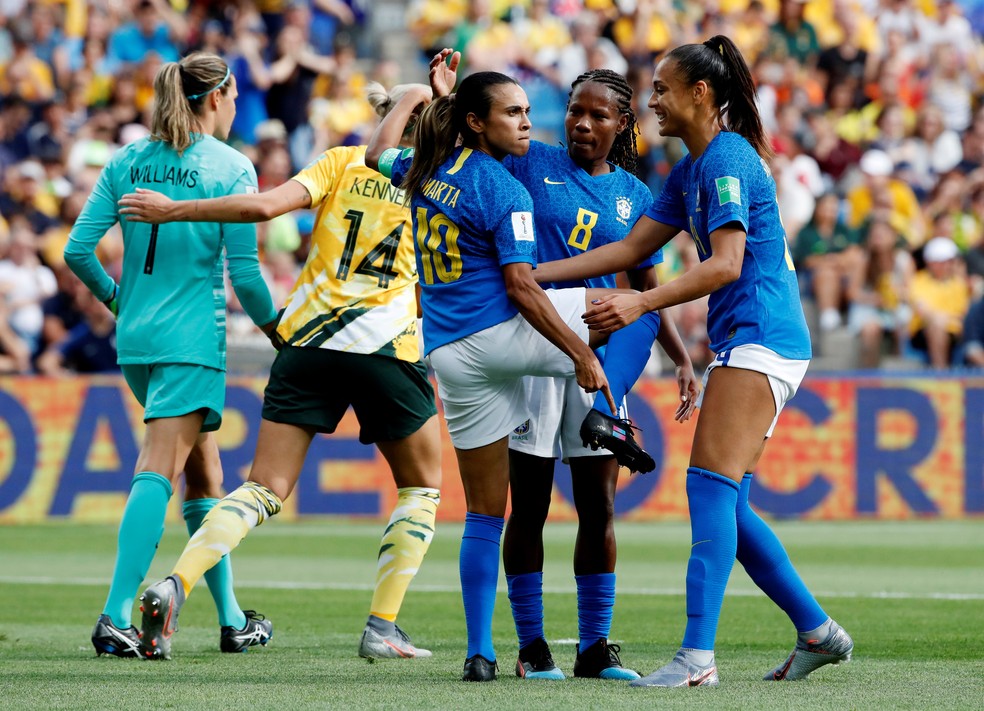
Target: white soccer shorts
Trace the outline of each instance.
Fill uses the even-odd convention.
[[[520,314],[511,319],[435,349],[427,357],[435,373],[451,440],[456,448],[466,450],[485,446],[506,436],[530,417],[522,379],[525,374],[566,378],[574,376],[574,365],[570,358],[532,327]],[[585,288],[574,288],[545,291],[563,321],[587,344],[589,334],[588,329],[581,317],[585,309]]]
[[[702,380],[702,389],[697,402],[697,407],[701,406],[709,375],[715,367],[734,367],[762,373],[768,377],[776,408],[776,414],[765,437],[771,437],[783,407],[795,394],[807,371],[810,361],[788,359],[763,346],[755,344],[748,344],[735,347],[717,354],[705,370]]]

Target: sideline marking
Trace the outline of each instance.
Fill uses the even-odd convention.
[[[984,593],[957,593],[927,592],[923,593],[878,591],[866,593],[846,591],[816,591],[814,596],[825,598],[882,599],[969,601],[984,601]],[[259,589],[373,591],[376,587],[372,584],[255,580],[236,579],[236,587]],[[87,578],[58,578],[50,576],[0,576],[0,584],[109,586],[109,579]],[[626,588],[618,588],[618,594],[652,596],[685,596],[684,588]],[[460,587],[441,585],[415,585],[411,589],[421,592],[460,592]],[[728,591],[725,596],[742,597],[765,596],[758,589]],[[571,594],[575,592],[575,587],[544,586],[543,592],[550,594]]]

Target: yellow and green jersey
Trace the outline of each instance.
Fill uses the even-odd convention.
[[[404,194],[379,173],[365,166],[365,146],[331,148],[293,178],[307,189],[318,210],[308,258],[287,302],[278,332],[291,345],[388,356],[408,361],[420,360],[417,335],[415,286],[417,278],[408,210],[403,206]]]

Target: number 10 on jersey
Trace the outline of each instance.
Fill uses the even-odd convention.
[[[420,275],[425,284],[434,284],[436,280],[445,283],[456,281],[462,274],[462,262],[457,243],[459,228],[444,214],[440,212],[430,217],[425,207],[417,207],[416,214],[415,239],[421,257],[422,271]]]

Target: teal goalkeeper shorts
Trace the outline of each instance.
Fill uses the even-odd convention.
[[[150,364],[120,364],[123,374],[133,394],[145,409],[144,422],[154,419],[176,417],[203,411],[204,419],[201,432],[210,432],[220,428],[225,397],[225,372],[205,366],[181,363],[154,363]]]

